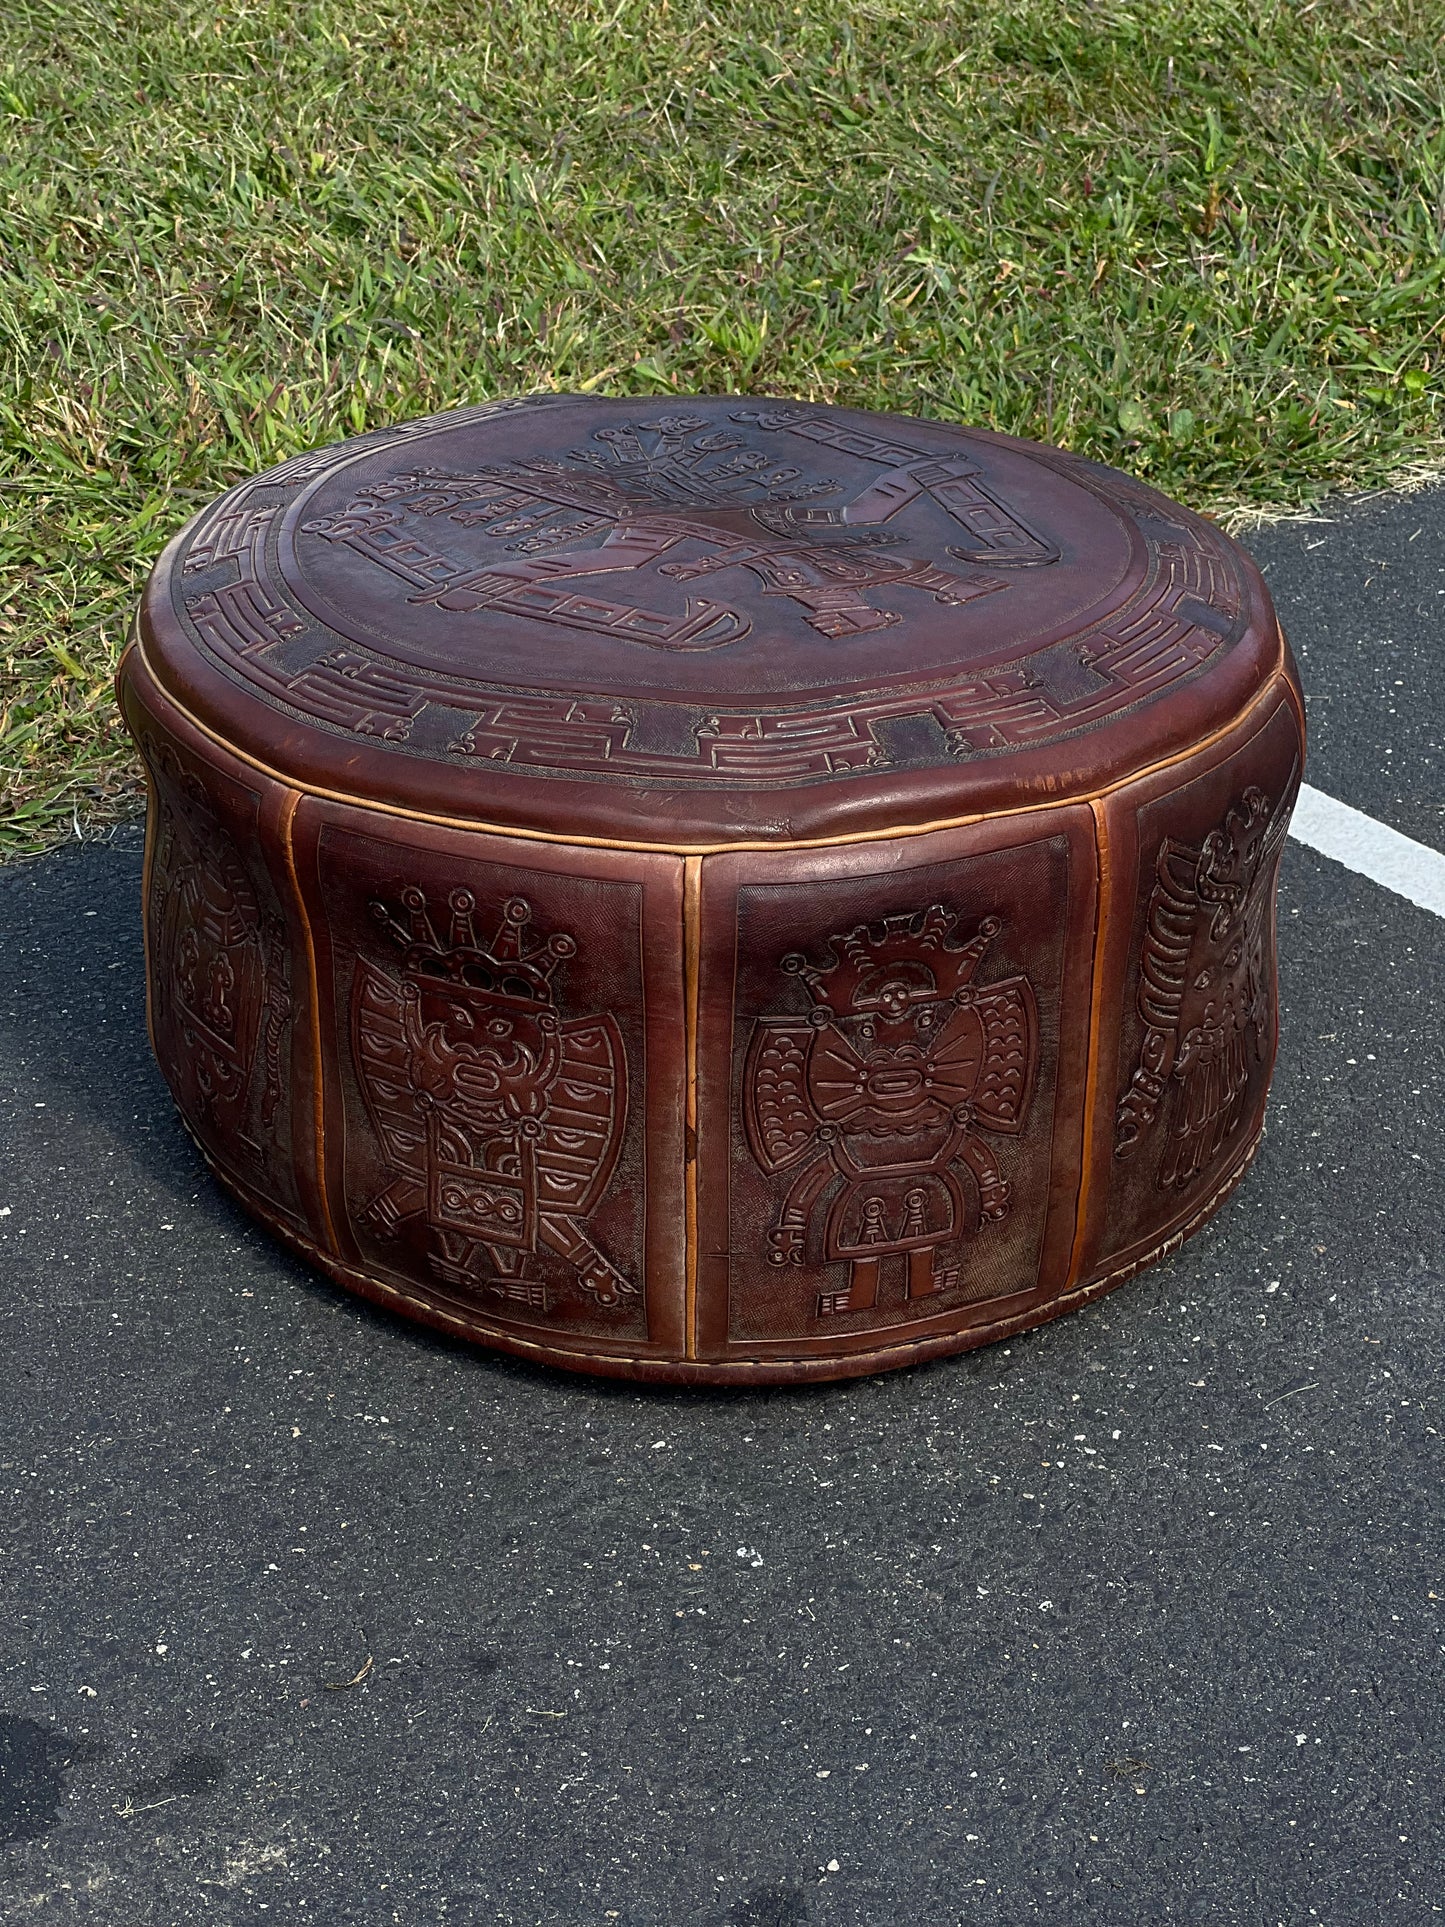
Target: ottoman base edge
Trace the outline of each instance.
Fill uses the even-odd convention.
[[[644,1353],[620,1354],[538,1342],[502,1328],[459,1305],[453,1309],[356,1268],[328,1252],[281,1219],[197,1143],[206,1164],[223,1188],[282,1244],[336,1284],[386,1310],[470,1343],[554,1368],[643,1383],[705,1387],[760,1387],[835,1381],[895,1370],[983,1347],[1036,1328],[1105,1295],[1171,1255],[1216,1215],[1246,1175],[1265,1133],[1263,1124],[1194,1215],[1157,1245],[1122,1266],[1105,1270],[1051,1299],[1001,1320],[855,1353],[793,1358],[721,1358],[682,1360]]]

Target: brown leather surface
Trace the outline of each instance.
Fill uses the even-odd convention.
[[[554,397],[407,425],[244,484],[185,530],[158,564],[119,685],[153,784],[146,903],[153,1042],[181,1111],[219,1177],[280,1236],[347,1287],[453,1332],[575,1369],[682,1382],[754,1383],[843,1376],[963,1349],[1038,1322],[1117,1284],[1205,1221],[1243,1174],[1258,1139],[1276,1043],[1273,888],[1303,751],[1297,681],[1256,572],[1220,533],[1133,483],[1054,452],[936,424],[726,398],[664,407]]]
[[[295,865],[316,948],[323,1079],[336,1104],[325,1135],[326,1188],[339,1256],[370,1271],[425,1280],[429,1291],[534,1337],[624,1351],[683,1349],[684,1027],[680,957],[683,863],[673,856],[593,851],[584,860],[555,846],[404,823],[310,799],[297,811]]]
[[[864,1353],[897,1338],[995,1320],[1061,1290],[1067,1279],[1078,1190],[1096,887],[1091,812],[1078,805],[907,839],[880,873],[876,844],[708,858],[703,867],[699,1056],[699,1349],[721,1357],[777,1357],[815,1344]]]
[[[1086,795],[1174,752],[1243,704],[1280,665],[1281,645],[1266,589],[1251,562],[1213,526],[1130,479],[1058,451],[941,423],[731,397],[669,405],[542,396],[412,423],[305,457],[239,486],[194,520],[163,556],[144,598],[139,632],[157,680],[225,740],[265,744],[279,771],[304,770],[313,786],[465,821],[669,846],[807,838],[926,823],[1066,793]]]
[[[311,983],[305,940],[286,860],[287,825],[297,797],[200,735],[141,675],[121,676],[123,715],[140,749],[149,781],[148,843],[144,895],[149,1021],[153,1047],[183,1116],[206,1153],[264,1196],[282,1223],[310,1236],[323,1236],[324,1219],[317,1179]]]
[[[1080,1267],[1084,1275],[1104,1262],[1116,1266],[1155,1246],[1191,1215],[1197,1196],[1260,1127],[1278,1043],[1274,919],[1277,871],[1302,765],[1303,745],[1295,707],[1284,691],[1211,749],[1110,798],[1099,813],[1111,877],[1100,966],[1099,1069],[1093,1112],[1088,1222],[1081,1235]]]

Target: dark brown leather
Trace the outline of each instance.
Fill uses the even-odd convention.
[[[1248,558],[1209,524],[1122,476],[1060,452],[948,425],[821,408],[700,398],[681,412],[629,402],[546,396],[408,424],[297,460],[230,491],[166,550],[143,599],[139,637],[161,686],[225,740],[263,745],[273,766],[343,795],[499,826],[671,845],[800,838],[905,826],[1098,789],[1175,750],[1235,711],[1280,664],[1281,644],[1264,587]]]
[[[1205,1220],[1241,1175],[1257,1141],[1275,1045],[1273,883],[1303,750],[1296,676],[1258,572],[1219,530],[1126,478],[1053,450],[936,423],[726,397],[667,407],[551,396],[459,412],[309,455],[231,491],[172,542],[149,582],[120,692],[153,782],[147,908],[153,1041],[184,1115],[219,1175],[260,1217],[342,1283],[450,1330],[572,1367],[640,1377],[739,1382],[842,1376],[962,1348],[1048,1317],[1120,1281]]]

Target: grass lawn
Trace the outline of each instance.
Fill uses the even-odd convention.
[[[145,567],[183,517],[231,480],[301,449],[414,413],[525,389],[781,392],[955,418],[1055,440],[1124,467],[1221,516],[1291,505],[1445,462],[1445,0],[472,0],[233,0],[7,0],[0,54],[0,856],[23,853],[128,805],[137,779],[110,702],[110,678]]]

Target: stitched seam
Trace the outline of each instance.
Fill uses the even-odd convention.
[[[281,824],[282,843],[291,890],[303,933],[310,992],[310,1036],[313,1064],[313,1121],[316,1167],[316,1186],[326,1234],[332,1254],[339,1254],[340,1248],[330,1202],[325,1153],[326,1113],[318,970],[314,937],[296,867],[293,837],[294,817],[304,797],[300,791],[292,790]]]
[[[933,1333],[869,1351],[678,1360],[660,1352],[627,1353],[582,1350],[528,1339],[507,1328],[490,1325],[475,1315],[467,1317],[448,1311],[434,1299],[422,1298],[327,1253],[294,1225],[258,1202],[246,1186],[217,1163],[205,1146],[194,1140],[205,1161],[225,1187],[240,1198],[246,1208],[287,1243],[320,1261],[317,1268],[354,1279],[396,1303],[414,1306],[431,1321],[444,1323],[475,1342],[494,1341],[507,1349],[532,1353],[542,1362],[576,1359],[600,1365],[677,1366],[693,1362],[708,1374],[745,1372],[761,1366],[788,1372],[812,1366],[856,1365],[865,1370],[962,1336],[988,1343],[991,1334],[1006,1337],[1076,1308],[1173,1253],[1210,1218],[1246,1175],[1264,1135],[1261,1127],[1236,1166],[1188,1221],[1140,1256],[1024,1312],[983,1325],[972,1325]]]
[[[156,694],[203,735],[236,758],[286,788],[297,788],[304,797],[328,801],[402,820],[421,822],[471,832],[578,848],[602,848],[644,856],[699,857],[712,854],[788,852],[851,846],[930,834],[1055,809],[1085,806],[1197,757],[1247,721],[1288,683],[1280,666],[1228,721],[1175,754],[1131,771],[1096,792],[1037,798],[1004,808],[979,810],[957,817],[829,836],[787,840],[739,839],[719,842],[662,844],[538,830],[407,808],[340,791],[300,784],[295,774],[281,771],[206,724],[162,683],[152,668],[139,637],[133,645]]]
[[[1094,820],[1096,865],[1096,925],[1092,954],[1089,1028],[1082,1118],[1080,1179],[1075,1208],[1075,1229],[1065,1290],[1071,1287],[1081,1267],[1087,1231],[1087,1215],[1092,1183],[1095,1140],[1095,1111],[1097,1102],[1103,1017],[1104,965],[1107,934],[1107,910],[1112,886],[1107,812],[1102,802],[1095,800],[1090,804]]]
[[[698,1307],[697,1294],[698,1252],[698,1140],[697,1133],[698,1019],[702,858],[684,858],[683,919],[683,944],[685,1049],[684,1230],[685,1356],[688,1361],[697,1358]]]

